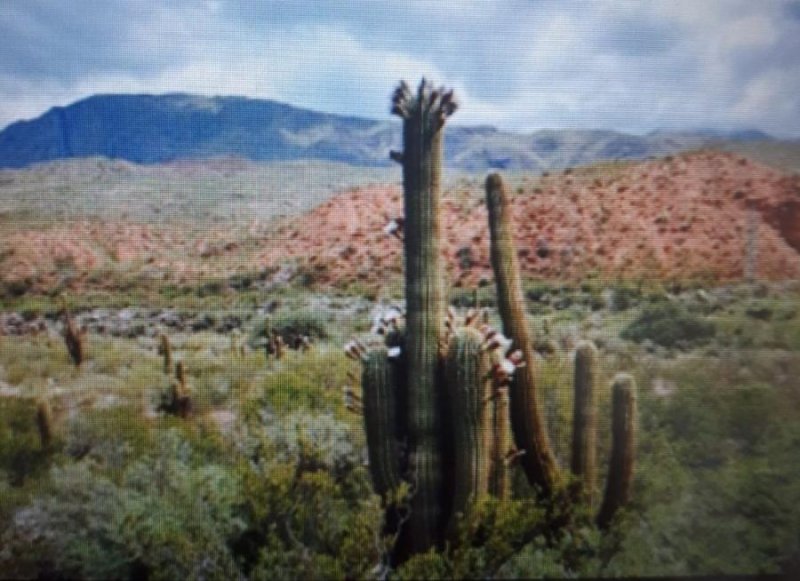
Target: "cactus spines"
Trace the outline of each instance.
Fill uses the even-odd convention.
[[[457,108],[451,91],[433,90],[424,78],[414,96],[406,82],[401,82],[395,91],[392,102],[392,112],[403,119],[404,152],[395,158],[402,159],[404,198],[404,229],[407,372],[409,377],[408,392],[408,425],[410,445],[415,459],[413,479],[415,487],[408,533],[412,551],[426,551],[440,539],[443,517],[441,505],[443,474],[441,455],[441,433],[439,417],[441,390],[437,389],[437,380],[440,372],[439,349],[444,335],[445,297],[441,254],[440,189],[443,152],[443,127],[446,120]]]
[[[596,420],[595,389],[598,353],[594,344],[590,341],[580,341],[577,346],[575,356],[574,388],[573,429],[571,464],[571,471],[582,483],[583,496],[590,506],[593,504],[596,469]]]
[[[482,500],[488,493],[493,444],[493,436],[491,422],[494,405],[492,394],[491,363],[489,354],[483,347],[483,337],[475,328],[461,327],[450,341],[444,367],[444,376],[448,391],[448,406],[453,439],[453,476],[451,529],[459,515],[465,512],[470,502]]]
[[[172,352],[170,342],[168,337],[165,333],[160,335],[159,353],[163,358],[163,365],[164,373],[168,375],[172,374]]]
[[[634,378],[626,373],[618,373],[612,381],[612,446],[604,500],[597,518],[598,526],[602,528],[608,527],[618,509],[629,501],[632,487],[635,446],[637,406],[637,391]]]
[[[558,467],[545,429],[541,410],[538,403],[533,364],[533,350],[526,319],[519,267],[512,236],[512,224],[508,199],[502,179],[497,173],[488,176],[486,182],[486,195],[491,241],[491,261],[496,280],[498,305],[505,335],[513,340],[515,348],[520,350],[527,365],[515,374],[511,383],[510,398],[512,431],[517,448],[526,452],[521,458],[521,463],[528,479],[532,484],[539,486],[545,495],[550,495],[559,480]]]
[[[37,428],[39,433],[41,446],[43,450],[49,449],[52,443],[53,431],[52,412],[49,403],[46,399],[39,399],[36,404],[36,420]]]

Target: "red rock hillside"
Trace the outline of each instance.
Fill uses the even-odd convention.
[[[756,249],[758,277],[769,279],[787,279],[800,277],[800,176],[790,176],[730,153],[700,152],[608,169],[566,171],[533,181],[512,193],[518,253],[525,274],[538,277],[579,279],[593,273],[608,277],[702,278],[711,281],[735,280],[743,277],[747,244]],[[261,266],[274,266],[289,258],[297,258],[314,280],[323,284],[359,281],[376,285],[402,272],[402,242],[382,231],[389,218],[401,215],[401,190],[396,187],[374,187],[344,192],[307,214],[290,222],[279,231],[277,239],[265,240],[259,259]],[[456,201],[452,192],[445,197],[443,224],[450,279],[456,286],[471,285],[483,278],[491,279],[485,204],[473,197],[471,202]]]

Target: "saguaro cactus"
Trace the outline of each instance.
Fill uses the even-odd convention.
[[[499,174],[491,174],[486,181],[486,196],[491,242],[491,261],[496,280],[498,306],[503,323],[504,333],[513,340],[515,347],[521,351],[527,364],[512,380],[510,398],[512,429],[516,446],[526,452],[520,460],[530,482],[540,487],[545,494],[551,493],[558,482],[558,469],[544,424],[537,394],[533,363],[533,350],[528,328],[517,256],[513,242],[510,209],[503,182]]]
[[[496,173],[486,179],[486,191],[491,239],[491,258],[496,280],[499,309],[506,333],[514,342],[514,346],[522,351],[527,365],[513,377],[511,385],[511,423],[517,447],[526,452],[522,459],[529,482],[540,487],[548,495],[561,483],[560,470],[551,450],[544,421],[537,400],[531,343],[525,315],[520,273],[512,236],[512,223],[509,204],[502,178]],[[607,526],[620,506],[628,502],[630,497],[635,446],[636,390],[633,377],[620,373],[615,379],[613,387],[614,406],[612,419],[613,441],[606,492],[597,520],[601,527]],[[595,463],[595,407],[593,395],[596,372],[596,348],[588,342],[579,345],[576,355],[574,425],[571,470],[581,480],[589,501],[593,499]]]
[[[384,337],[384,345],[371,349],[355,338],[344,348],[348,356],[362,363],[360,398],[349,386],[345,388],[346,409],[363,414],[372,480],[387,509],[385,533],[398,534],[393,563],[441,544],[447,535],[454,540],[459,518],[472,503],[490,495],[505,499],[510,491],[507,460],[520,458],[529,480],[546,496],[552,496],[562,482],[537,399],[532,344],[527,327],[521,281],[512,238],[510,211],[501,178],[496,174],[487,179],[487,201],[492,242],[491,257],[497,281],[499,307],[505,334],[488,327],[487,313],[471,308],[462,320],[446,306],[440,250],[439,204],[443,125],[456,108],[452,93],[434,89],[423,80],[415,95],[404,82],[395,90],[392,111],[403,119],[404,153],[392,152],[391,158],[403,164],[405,217],[393,220],[384,232],[396,236],[401,221],[406,265],[405,279],[406,309],[404,328],[397,326],[403,315],[398,309],[377,319],[372,331]],[[586,482],[584,488],[591,495],[594,477],[594,394],[596,350],[591,344],[582,344],[576,357],[576,405],[572,471]],[[609,483],[602,518],[604,523],[629,496],[630,478],[623,475],[632,461],[632,438],[625,438],[623,429],[616,426],[611,471],[621,470],[621,475]],[[406,483],[411,495],[401,507],[394,492],[402,488]],[[626,419],[633,416],[631,399],[628,405],[615,404],[615,409],[628,409]],[[512,431],[517,448],[512,450],[507,437]]]
[[[625,373],[618,373],[612,382],[612,447],[607,481],[604,499],[597,518],[598,526],[607,528],[617,510],[629,501],[632,487],[636,432],[636,384],[632,376]]]
[[[443,149],[443,128],[447,119],[457,108],[452,92],[433,88],[424,78],[414,96],[406,82],[401,82],[393,95],[392,112],[403,119],[404,152],[392,156],[403,165],[404,209],[404,233],[407,367],[409,380],[408,389],[408,433],[411,450],[410,462],[415,486],[411,517],[408,524],[412,550],[425,550],[435,543],[442,518],[442,467],[439,412],[441,393],[437,388],[440,343],[442,339],[446,305],[440,249],[440,190]]]
[[[577,346],[575,356],[573,428],[571,466],[571,472],[582,481],[582,490],[584,497],[590,506],[593,504],[595,479],[596,475],[596,421],[595,388],[598,356],[597,349],[593,343],[588,341],[581,341]]]

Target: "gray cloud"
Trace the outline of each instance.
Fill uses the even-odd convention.
[[[403,2],[236,2],[214,1],[83,0],[67,3],[50,0],[7,0],[0,12],[0,125],[97,92],[148,92],[181,91],[273,98],[332,112],[386,118],[388,97],[398,78],[416,79],[423,73],[455,87],[465,103],[455,122],[495,124],[505,128],[524,131],[547,127],[609,128],[636,132],[703,127],[727,129],[754,127],[783,136],[800,136],[800,10],[798,1],[752,2],[748,0],[669,0],[645,2],[601,0],[590,2],[460,0]]]

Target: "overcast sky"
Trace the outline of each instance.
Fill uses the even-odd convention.
[[[0,0],[0,127],[96,93],[125,92],[159,93],[180,91],[212,95],[238,95],[275,99],[323,111],[387,119],[389,96],[399,78],[417,81],[422,74],[456,89],[463,107],[452,121],[464,124],[488,123],[510,130],[531,131],[542,128],[604,128],[640,133],[656,129],[755,128],[783,137],[800,137],[800,0],[597,0],[593,1],[541,0],[338,1],[110,0]]]

